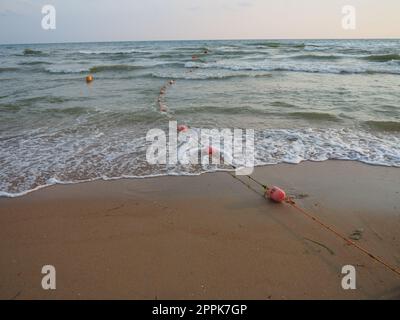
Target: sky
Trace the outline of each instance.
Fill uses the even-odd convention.
[[[110,41],[173,40],[250,39],[289,39],[366,38],[400,38],[400,0],[43,0],[0,0],[0,43],[40,43],[65,42]],[[42,7],[49,4],[56,8],[56,30],[44,30],[41,24],[43,16]],[[356,26],[354,30],[347,30],[342,27],[343,14],[341,9],[346,5],[352,5],[356,10]]]

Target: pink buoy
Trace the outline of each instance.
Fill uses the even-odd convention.
[[[207,153],[210,157],[211,156],[215,153],[216,153],[217,150],[213,147],[209,146],[207,149]]]
[[[180,125],[177,127],[177,131],[180,132],[184,132],[188,131],[188,127],[185,125]]]
[[[274,186],[266,191],[266,196],[273,201],[278,203],[282,203],[286,198],[286,194],[284,190],[283,190],[278,187]]]
[[[205,147],[202,151],[202,155],[203,154],[210,156],[214,156],[212,155],[217,154],[218,151],[219,150],[211,146],[207,146],[209,147]]]

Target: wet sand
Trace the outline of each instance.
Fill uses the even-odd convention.
[[[11,299],[209,299],[400,299],[400,277],[336,237],[287,204],[274,204],[263,198],[261,188],[242,176],[243,184],[228,173],[221,172],[194,177],[170,177],[93,182],[74,185],[59,185],[40,190],[18,198],[0,200],[0,299]],[[303,163],[299,165],[278,165],[257,168],[254,177],[266,184],[278,185],[286,189],[296,200],[299,205],[347,236],[356,234],[358,243],[396,267],[400,268],[400,169],[374,166],[344,161],[329,161],[321,163]],[[41,288],[41,267],[49,264],[55,266],[57,273],[57,290],[46,291]],[[344,291],[341,286],[341,270],[344,265],[354,265],[357,271],[357,289]]]

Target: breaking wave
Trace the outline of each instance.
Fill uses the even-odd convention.
[[[362,58],[368,61],[377,62],[387,62],[391,61],[400,60],[400,55],[398,54],[387,54],[383,55],[370,55]]]
[[[3,169],[0,173],[0,196],[15,197],[57,183],[77,183],[101,179],[142,178],[153,176],[178,175],[194,175],[219,170],[227,170],[222,167],[198,167],[178,165],[174,166],[152,166],[147,164],[145,158],[146,143],[144,136],[132,139],[132,134],[126,133],[113,137],[105,144],[98,145],[98,140],[107,138],[100,132],[96,131],[90,135],[84,134],[72,137],[72,140],[64,140],[63,136],[58,135],[50,136],[39,136],[34,139],[35,143],[15,143],[17,138],[0,139],[0,146],[3,151],[0,158],[3,164]],[[291,163],[296,164],[304,161],[351,160],[377,165],[400,167],[400,138],[347,129],[270,129],[256,131],[255,142],[255,166],[283,163]],[[187,146],[183,144],[179,146],[178,154],[183,150],[187,150]],[[34,160],[26,167],[23,162],[27,158]],[[44,152],[39,154],[36,150],[52,150],[51,154]],[[191,130],[201,130],[196,127]],[[9,158],[11,154],[15,155]]]
[[[400,132],[400,122],[392,121],[376,121],[372,120],[370,121],[366,121],[365,124],[369,127],[373,129],[378,131],[391,132]]]

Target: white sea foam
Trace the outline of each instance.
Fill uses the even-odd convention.
[[[285,71],[314,73],[353,74],[373,73],[400,74],[400,65],[393,62],[388,62],[380,64],[368,63],[362,63],[358,61],[354,61],[353,63],[339,64],[334,62],[318,63],[311,61],[282,60],[274,59],[268,59],[261,61],[235,60],[222,60],[215,62],[197,62],[191,61],[186,63],[184,67],[191,69],[225,69],[235,71]]]
[[[119,49],[115,49],[113,50],[79,50],[78,53],[86,55],[94,55],[113,54],[122,54],[141,53],[148,53],[148,51],[146,51],[135,49],[127,49],[123,50]]]
[[[54,66],[50,67],[46,67],[44,70],[47,72],[57,74],[77,74],[90,71],[89,70],[89,68],[80,66],[74,66],[76,67],[70,66]]]
[[[6,145],[2,141],[0,146],[3,150],[0,160],[4,165],[1,169],[0,196],[15,197],[55,184],[65,184],[78,183],[102,179],[107,180],[126,178],[144,178],[171,175],[194,175],[221,170],[227,170],[224,166],[207,165],[198,167],[181,165],[173,166],[151,166],[145,163],[145,147],[143,137],[134,141],[121,141],[121,136],[113,141],[107,141],[106,145],[96,146],[95,138],[83,140],[55,142],[54,149],[45,140]],[[351,160],[377,165],[400,167],[400,137],[379,135],[347,129],[270,129],[256,132],[255,147],[255,166],[285,163],[291,163],[295,164],[305,161],[323,161],[332,159]],[[47,153],[52,148],[52,154]],[[183,144],[180,148],[186,149]]]

